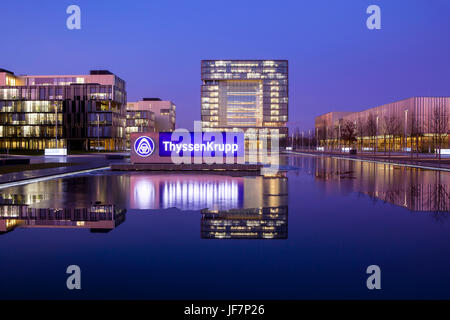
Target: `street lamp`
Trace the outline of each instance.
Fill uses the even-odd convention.
[[[302,131],[302,138],[301,147],[303,151],[304,145],[304,131]]]
[[[58,133],[58,115],[57,104],[55,104],[55,124],[56,128],[55,133],[55,144],[56,144],[55,148],[58,148],[58,141],[57,137]]]
[[[405,110],[405,126],[404,130],[405,138],[405,151],[407,151],[407,118],[408,110]]]
[[[376,120],[376,152],[378,152],[378,132],[379,122],[379,118],[377,115]]]
[[[319,146],[319,142],[318,138],[319,140],[318,136],[319,130],[320,129],[316,128],[316,133],[317,131],[316,136],[316,151]]]
[[[99,114],[97,114],[97,150],[99,153]]]
[[[341,152],[341,140],[340,142],[341,138],[341,126],[339,122],[338,127],[338,144],[339,152]]]
[[[311,142],[311,130],[309,129],[308,133],[309,141],[308,145],[308,149],[310,152]]]

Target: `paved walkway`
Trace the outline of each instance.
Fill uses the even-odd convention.
[[[321,156],[326,156],[346,159],[378,162],[402,165],[413,167],[422,167],[426,169],[440,170],[445,171],[450,171],[450,159],[448,156],[439,160],[432,155],[419,155],[419,157],[414,156],[412,159],[410,154],[401,153],[391,154],[390,158],[387,153],[385,156],[384,153],[366,153],[355,155],[351,155],[347,153],[328,152],[301,150],[295,150],[293,151],[286,151],[286,153],[290,153],[297,154],[301,153],[310,155]]]
[[[30,158],[30,163],[47,163],[51,162],[72,163],[77,164],[69,166],[8,173],[0,175],[0,188],[4,188],[19,182],[27,183],[27,181],[42,178],[68,174],[103,168],[109,168],[111,164],[122,163],[127,162],[127,159],[107,159],[105,154],[88,154],[84,155],[70,155],[65,157],[57,156],[18,156],[24,158]],[[393,154],[390,158],[382,153],[373,154],[369,153],[354,155],[332,152],[319,152],[304,150],[285,151],[286,154],[304,154],[316,156],[326,156],[352,160],[361,161],[369,161],[409,166],[435,170],[450,171],[450,158],[444,158],[439,161],[429,155],[421,155],[417,158],[411,159],[410,155],[400,154]]]
[[[41,178],[65,174],[75,173],[81,171],[89,170],[108,167],[112,164],[119,162],[123,163],[124,159],[118,160],[110,159],[106,159],[105,154],[94,155],[70,155],[65,157],[59,156],[19,156],[22,158],[30,158],[30,163],[47,163],[51,162],[68,163],[76,163],[76,165],[43,169],[25,171],[9,173],[0,175],[0,188],[2,185],[27,180]]]

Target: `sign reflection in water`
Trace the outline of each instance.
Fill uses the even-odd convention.
[[[178,175],[132,175],[130,178],[130,204],[133,209],[155,209],[176,207],[183,210],[199,210],[205,208],[214,208],[218,209],[229,208],[238,208],[242,205],[244,189],[243,177],[234,177],[215,175],[176,174]]]

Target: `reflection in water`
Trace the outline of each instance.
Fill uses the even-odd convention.
[[[48,194],[0,194],[0,204],[18,204],[31,205],[40,202],[49,198]]]
[[[324,186],[327,191],[331,191],[337,189],[341,192],[359,192],[367,195],[373,199],[377,199],[407,208],[412,211],[426,211],[445,212],[450,211],[450,174],[445,172],[428,170],[392,165],[359,161],[341,160],[334,158],[319,157],[311,159],[297,158],[292,158],[292,164],[312,173],[316,179],[327,182]]]
[[[94,229],[108,228],[117,226],[118,215],[113,220],[111,215],[106,219],[89,219],[89,204],[99,200],[103,203],[113,203],[117,206],[142,211],[175,207],[182,210],[202,210],[202,226],[206,226],[208,221],[222,221],[226,230],[224,238],[260,238],[287,239],[288,179],[284,173],[273,176],[232,176],[204,174],[120,174],[105,172],[100,175],[96,174],[41,182],[8,189],[8,193],[3,194],[6,211],[2,213],[4,228],[10,230],[17,226],[27,227],[34,226],[53,226],[82,227]],[[73,218],[74,210],[85,210],[86,214],[81,218]],[[215,236],[201,233],[204,238],[221,237],[216,232]],[[35,190],[42,190],[46,194],[38,195]],[[84,209],[73,209],[85,204]],[[23,195],[32,196],[35,201],[30,201],[29,197]],[[14,210],[25,213],[19,215]],[[236,230],[242,230],[241,236]],[[49,208],[66,208],[64,209],[47,209]],[[32,203],[33,209],[27,205]],[[232,225],[228,226],[229,221]]]
[[[180,175],[131,175],[130,180],[130,207],[136,209],[157,209],[175,207],[184,210],[198,210],[206,208],[213,210],[223,210],[243,208],[251,208],[269,206],[279,206],[281,202],[287,202],[287,177],[283,175],[276,177],[265,177],[261,176],[249,177],[237,177],[216,175],[188,174]]]
[[[230,176],[211,174],[164,174],[120,173],[104,172],[100,174],[91,174],[82,176],[46,181],[10,188],[4,191],[4,198],[15,198],[14,202],[3,202],[18,204],[31,204],[35,207],[47,208],[88,206],[95,201],[113,204],[123,208],[142,210],[155,209],[164,209],[174,207],[183,210],[200,210],[206,208],[214,210],[224,210],[242,208],[274,207],[280,205],[280,201],[287,201],[287,178],[285,174],[270,177],[258,176]],[[21,195],[31,195],[38,200],[31,202]],[[36,192],[40,189],[40,194]]]
[[[16,227],[25,228],[83,228],[90,229],[91,232],[108,232],[118,226],[125,221],[125,216],[126,210],[120,209],[113,205],[96,205],[86,208],[32,208],[27,205],[11,205],[0,205],[0,234],[14,230]]]
[[[234,209],[221,211],[207,210],[202,210],[201,227],[201,238],[210,239],[287,239],[288,229],[288,206],[242,209]]]
[[[132,175],[130,178],[130,202],[132,208],[141,209],[155,209],[175,207],[185,210],[199,210],[203,208],[214,208],[218,209],[227,208],[237,208],[242,205],[244,177],[233,177],[214,175],[181,175]]]

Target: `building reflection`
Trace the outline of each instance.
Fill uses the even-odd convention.
[[[130,208],[137,209],[161,209],[174,207],[184,210],[199,210],[207,208],[211,210],[226,210],[240,208],[255,208],[279,206],[279,202],[287,202],[287,178],[285,174],[269,177],[259,176],[241,177],[201,174],[175,174],[171,175],[130,175]]]
[[[201,227],[201,238],[208,239],[287,239],[288,235],[288,205],[283,206],[243,209],[235,209],[219,211],[211,210],[206,209],[202,210]]]
[[[244,179],[244,188],[245,192],[243,201],[243,205],[239,208],[235,208],[224,210],[218,210],[210,208],[201,210],[201,238],[206,239],[287,239],[288,235],[288,180],[285,174],[280,174],[275,176],[267,177],[262,176],[249,178]]]
[[[0,202],[4,211],[0,215],[3,231],[11,230],[17,227],[48,226],[83,227],[95,230],[114,229],[121,221],[117,215],[102,219],[73,218],[70,212],[83,205],[87,211],[91,202],[99,201],[137,212],[171,208],[202,212],[202,228],[207,226],[208,221],[215,221],[210,226],[222,223],[226,230],[226,238],[248,238],[287,239],[288,191],[288,179],[284,172],[269,176],[231,176],[214,174],[180,173],[159,173],[147,174],[143,173],[129,174],[103,173],[98,175],[94,174],[66,179],[51,180],[12,188],[1,195]],[[203,238],[215,238],[215,236],[201,233]],[[22,214],[5,214],[13,211],[26,212]],[[244,230],[240,236],[236,230]],[[37,213],[44,212],[42,217]],[[39,194],[39,190],[46,192]]]
[[[367,195],[373,199],[382,201],[404,207],[412,211],[424,211],[445,212],[450,211],[450,175],[446,172],[378,163],[374,163],[363,161],[358,161],[342,160],[322,157],[320,158],[314,158],[314,173],[315,179],[333,183],[325,183],[324,188],[329,191],[337,190],[344,193],[355,192],[359,192]],[[305,169],[310,170],[306,165]]]
[[[3,193],[5,194],[0,194],[0,204],[15,204],[30,205],[35,204],[48,199],[49,198],[48,194],[13,194]]]
[[[113,205],[104,205],[98,204],[83,208],[32,208],[27,205],[4,204],[0,206],[0,234],[12,231],[16,228],[73,228],[90,229],[91,232],[97,232],[102,233],[111,231],[125,221],[126,210],[120,209]]]
[[[0,204],[9,204],[28,205],[38,208],[81,207],[88,207],[91,203],[99,201],[116,205],[123,208],[138,210],[163,209],[175,207],[181,210],[199,210],[207,208],[214,210],[225,210],[239,208],[253,208],[278,206],[279,198],[283,197],[287,199],[287,177],[283,174],[272,176],[233,176],[214,174],[182,173],[157,173],[147,174],[143,173],[123,174],[104,172],[100,174],[92,174],[78,177],[45,181],[9,188],[0,193]]]

